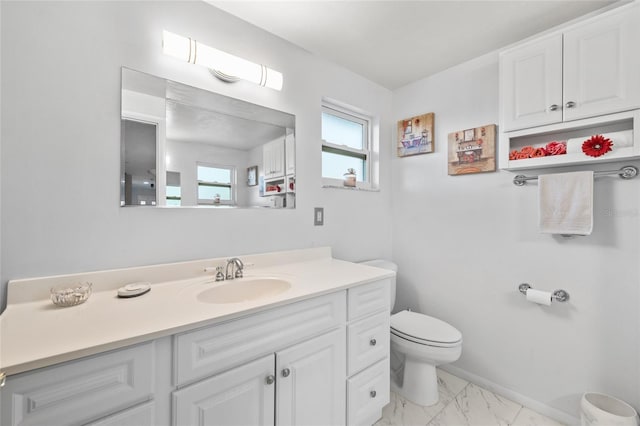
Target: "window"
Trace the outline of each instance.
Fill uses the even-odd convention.
[[[222,204],[231,205],[235,204],[235,192],[236,172],[234,167],[230,166],[221,166],[209,165],[198,163],[197,168],[198,194],[198,204]]]
[[[180,176],[179,172],[166,171],[166,206],[181,206],[181,195]]]
[[[348,169],[354,169],[356,173],[357,186],[369,187],[371,182],[370,176],[371,172],[370,159],[370,119],[360,114],[330,105],[324,104],[322,108],[322,177],[330,183],[342,185],[343,178]]]

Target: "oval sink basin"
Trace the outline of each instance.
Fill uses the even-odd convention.
[[[291,288],[291,283],[285,280],[274,278],[242,278],[220,284],[199,293],[196,299],[201,302],[217,304],[236,303],[256,300],[277,295]]]

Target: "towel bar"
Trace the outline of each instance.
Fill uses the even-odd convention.
[[[618,170],[602,171],[594,171],[594,177],[609,175],[617,175],[623,179],[630,179],[635,178],[638,174],[638,168],[634,166],[625,166]],[[514,177],[513,182],[516,186],[521,186],[525,185],[526,181],[533,180],[537,180],[539,176],[532,176],[518,175]]]

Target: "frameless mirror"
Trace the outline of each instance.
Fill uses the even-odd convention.
[[[121,151],[121,206],[206,206],[220,208],[256,207],[295,208],[295,116],[293,115],[126,68],[122,68]]]

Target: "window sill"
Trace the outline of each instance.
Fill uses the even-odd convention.
[[[381,191],[377,188],[373,188],[355,187],[349,187],[342,185],[328,184],[324,184],[323,183],[322,188],[334,189],[338,189],[354,191],[373,192],[379,192]]]

